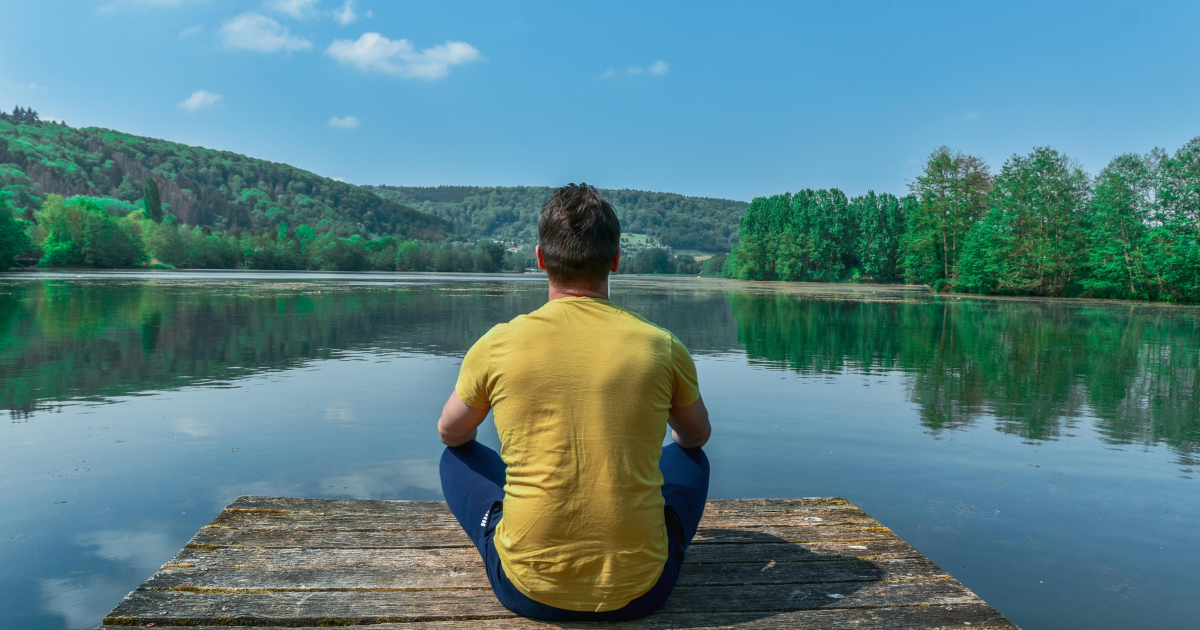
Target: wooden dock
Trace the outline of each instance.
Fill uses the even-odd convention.
[[[544,623],[513,616],[493,597],[478,554],[443,502],[334,500],[255,497],[240,497],[203,528],[177,556],[126,598],[103,620],[104,625],[205,628],[226,626],[285,627],[371,626],[371,630],[428,630],[582,628],[701,628],[946,629],[1017,628],[972,592],[856,506],[839,498],[710,501],[674,592],[662,611],[637,621],[621,623]]]

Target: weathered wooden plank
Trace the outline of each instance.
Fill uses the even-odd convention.
[[[342,514],[389,513],[396,510],[410,510],[422,512],[447,511],[446,504],[441,501],[399,501],[344,499],[323,499],[280,497],[241,496],[228,506],[227,510],[258,510],[313,511]],[[762,499],[715,499],[707,502],[706,511],[716,512],[725,511],[740,513],[760,513],[785,512],[812,507],[859,509],[846,499],[838,497],[812,497],[806,498]]]
[[[711,562],[715,563],[744,562],[789,562],[821,559],[828,556],[852,557],[868,560],[912,558],[922,557],[920,553],[899,538],[845,542],[762,543],[754,544],[730,543],[716,543],[690,546],[687,551],[685,563]]]
[[[193,624],[244,625],[249,622],[264,625],[363,623],[480,618],[502,618],[512,615],[497,602],[489,588],[466,590],[287,592],[225,592],[135,591],[111,612],[105,623],[119,622],[122,617],[159,625]],[[905,606],[950,606],[982,603],[979,598],[953,579],[904,582],[854,582],[787,585],[676,587],[663,612],[766,612],[826,608],[871,608]]]
[[[455,518],[445,509],[434,512],[425,513],[405,509],[394,513],[381,512],[365,514],[332,514],[312,511],[278,512],[225,510],[205,528],[210,529],[269,529],[375,531],[455,530],[461,527]],[[760,516],[736,512],[729,512],[707,515],[699,524],[703,528],[784,527],[823,527],[844,525],[879,526],[878,522],[859,510],[813,507],[801,511],[764,513]]]
[[[454,529],[460,526],[442,502],[429,502],[324,500],[241,497],[222,512],[208,527],[316,529],[387,530],[436,529]],[[814,500],[792,501],[773,506],[761,500],[718,500],[709,503],[700,526],[706,528],[728,527],[799,526],[824,526],[846,523],[873,525],[879,524],[857,507],[847,503],[832,504],[818,503]]]
[[[582,630],[679,630],[695,628],[714,630],[784,630],[806,628],[820,628],[824,630],[895,630],[899,629],[978,630],[1015,630],[1017,627],[984,603],[951,606],[868,609],[839,609],[792,611],[780,613],[751,613],[655,614],[635,621],[595,623],[578,622],[568,623],[549,623],[516,617],[486,620],[458,620],[404,623],[386,623],[370,626],[370,630],[519,630],[559,630],[566,627]],[[174,630],[225,630],[229,626],[183,626]],[[285,630],[280,626],[255,626],[263,630]],[[312,626],[304,628],[291,627],[286,630],[317,630]]]
[[[377,630],[462,630],[482,627],[521,630],[561,627],[513,617],[492,596],[477,553],[443,503],[241,497],[194,537],[191,544],[112,612],[105,623],[281,626],[371,624]],[[662,612],[629,624],[565,624],[571,627],[642,628],[1016,628],[963,586],[861,510],[840,498],[710,501],[676,589]]]
[[[270,568],[244,564],[217,568],[169,568],[158,572],[139,588],[145,590],[165,590],[185,588],[201,588],[291,590],[480,588],[488,588],[489,584],[481,562],[477,556],[449,566],[414,565],[390,567],[364,567]],[[678,584],[682,586],[786,583],[790,584],[884,580],[942,579],[950,576],[926,559],[899,560],[876,562],[849,559],[814,562],[783,562],[716,564],[686,564],[681,572]]]
[[[302,547],[315,548],[437,548],[471,546],[470,540],[460,529],[447,530],[378,531],[260,529],[203,529],[189,542],[189,546],[198,548],[234,546],[272,548]],[[768,527],[753,529],[700,529],[693,541],[693,545],[716,543],[817,542],[876,540],[895,538],[895,534],[883,526],[867,526],[847,525],[827,527]]]
[[[465,546],[439,549],[322,549],[304,548],[258,549],[250,548],[184,549],[165,565],[164,569],[195,568],[213,570],[246,566],[280,569],[327,568],[377,568],[402,571],[417,567],[439,568],[465,566],[481,566],[479,555],[474,547]],[[864,541],[860,544],[826,543],[713,544],[689,547],[684,563],[749,563],[761,566],[770,562],[797,562],[852,558],[871,561],[921,558],[920,553],[899,539]]]

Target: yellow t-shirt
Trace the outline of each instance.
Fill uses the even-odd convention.
[[[457,396],[469,406],[492,407],[507,471],[503,515],[493,539],[505,573],[518,590],[535,601],[570,611],[605,611],[618,609],[649,590],[661,575],[668,553],[659,463],[670,408],[694,404],[699,395],[694,361],[676,337],[639,316],[602,299],[574,297],[553,300],[534,312],[497,325],[477,341],[464,358],[456,388]]]

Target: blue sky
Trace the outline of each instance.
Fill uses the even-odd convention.
[[[0,3],[0,106],[24,105],[76,126],[99,126],[275,160],[361,184],[555,185],[582,180],[604,187],[632,188],[741,199],[803,188],[839,187],[851,195],[871,190],[903,193],[932,149],[944,144],[985,158],[996,171],[1010,155],[1048,144],[1076,159],[1093,175],[1118,153],[1173,150],[1200,132],[1200,3],[1104,2],[830,2],[826,3],[484,2],[346,0],[52,0]]]

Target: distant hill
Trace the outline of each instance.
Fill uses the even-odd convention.
[[[319,232],[332,232],[341,236],[399,236],[424,240],[441,239],[451,225],[445,220],[382,197],[361,187],[329,179],[292,166],[252,158],[235,153],[195,147],[98,128],[75,128],[62,124],[38,120],[35,112],[18,110],[11,114],[0,114],[0,187],[9,195],[9,204],[18,209],[39,208],[45,195],[113,197],[132,203],[142,200],[144,179],[154,177],[161,191],[161,199],[182,223],[224,229],[251,229],[274,228],[282,221],[293,227],[305,223]]]
[[[480,187],[458,186],[418,187],[376,186],[367,187],[383,197],[444,218],[452,222],[454,232],[470,238],[488,238],[524,244],[536,243],[537,238],[536,220],[538,212],[549,196],[551,187]],[[625,232],[646,234],[675,249],[714,252],[728,251],[736,243],[739,220],[749,206],[747,202],[622,189],[602,191],[615,207]]]

